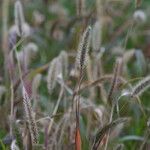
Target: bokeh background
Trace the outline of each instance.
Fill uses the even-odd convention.
[[[74,67],[75,59],[81,35],[89,24],[92,28],[97,20],[100,20],[101,29],[99,33],[99,49],[104,51],[102,60],[103,72],[106,74],[112,74],[115,59],[122,56],[127,52],[134,51],[134,55],[125,56],[131,58],[127,64],[125,75],[127,81],[133,80],[130,84],[134,84],[141,78],[149,75],[150,71],[150,0],[82,0],[82,4],[78,4],[80,0],[20,0],[22,4],[25,21],[27,25],[27,36],[23,42],[18,47],[17,51],[21,53],[23,48],[32,43],[33,52],[29,53],[29,62],[27,68],[23,71],[35,71],[33,77],[37,74],[37,72],[42,74],[42,79],[38,91],[38,96],[40,108],[38,119],[43,117],[47,114],[52,114],[58,95],[58,86],[54,91],[52,95],[50,95],[47,89],[46,77],[47,75],[47,65],[64,50],[67,53],[69,62],[68,66],[69,76],[66,80],[67,85],[73,89],[76,79],[70,75],[72,70]],[[11,90],[10,85],[11,75],[14,76],[14,85],[19,78],[17,69],[13,66],[9,66],[8,63],[12,57],[8,57],[14,45],[13,40],[14,40],[13,29],[15,23],[14,12],[14,8],[15,0],[1,0],[0,3],[1,8],[0,13],[0,93],[0,145],[4,150],[8,148],[6,137],[9,136],[9,123]],[[145,138],[146,134],[149,130],[147,126],[148,117],[150,113],[150,91],[146,90],[140,99],[147,116],[144,117],[136,103],[132,104],[130,102],[123,106],[121,112],[122,116],[128,116],[132,118],[130,124],[126,126],[124,130],[113,144],[118,142],[124,145],[124,149],[131,150],[137,150]],[[82,149],[89,149],[91,144],[88,142],[90,138],[85,134],[87,125],[87,121],[84,113],[81,123],[82,145]],[[68,105],[61,102],[58,111],[61,115],[56,120],[56,124],[58,123]],[[23,108],[21,104],[17,104],[17,119],[23,118]],[[44,127],[39,125],[40,134],[39,138],[40,144],[44,143]],[[98,99],[101,99],[98,93],[94,103],[97,106],[101,105],[106,106]],[[19,91],[13,101],[17,103],[21,97]],[[92,55],[93,50],[92,39],[89,53]],[[93,136],[98,128],[94,128],[91,135]],[[106,91],[108,91],[109,84],[107,82],[106,87]],[[27,85],[31,81],[27,79]],[[88,97],[86,92],[82,94]],[[14,65],[16,62],[16,58],[14,58]],[[19,41],[18,36],[15,40]],[[20,53],[20,62],[22,58]],[[146,149],[150,149],[148,145]],[[88,78],[86,75],[84,79]],[[67,138],[65,142],[67,144]]]

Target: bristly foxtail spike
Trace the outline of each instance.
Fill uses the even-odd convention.
[[[20,36],[22,36],[23,32],[23,26],[25,22],[23,11],[22,5],[20,1],[18,0],[15,2],[15,8],[14,13],[15,19],[15,23],[17,27],[19,37]]]
[[[76,59],[76,67],[80,69],[82,71],[86,64],[88,51],[89,51],[90,42],[91,32],[91,26],[88,26],[84,33],[83,32],[83,37],[82,35],[81,40],[79,44],[78,51]]]
[[[132,97],[139,96],[146,90],[150,87],[150,76],[148,76],[143,79],[144,80],[139,81],[139,83],[137,83],[137,86],[136,84],[134,88],[133,86],[133,90],[131,94]]]
[[[38,143],[38,132],[36,123],[33,112],[31,104],[28,93],[27,92],[24,86],[23,85],[22,92],[23,98],[23,102],[25,113],[29,126],[30,134],[31,134],[32,144],[34,144]]]

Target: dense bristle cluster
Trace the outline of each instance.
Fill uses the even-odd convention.
[[[38,134],[37,127],[34,116],[30,100],[28,95],[24,86],[23,87],[22,91],[23,97],[23,101],[25,113],[27,121],[28,121],[30,133],[31,135],[32,143],[38,143]]]
[[[80,70],[84,70],[83,69],[86,64],[88,51],[89,51],[90,42],[91,32],[91,28],[90,26],[88,27],[87,28],[83,34],[82,38],[81,39],[79,44],[77,56],[76,61],[76,66],[80,68]]]
[[[136,85],[135,86],[133,89],[132,94],[131,92],[131,96],[139,96],[150,87],[150,76],[146,77],[142,80]]]

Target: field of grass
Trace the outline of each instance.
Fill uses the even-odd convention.
[[[0,21],[0,150],[150,150],[150,63],[150,0],[0,0]]]

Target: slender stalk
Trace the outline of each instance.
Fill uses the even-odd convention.
[[[7,45],[8,37],[8,20],[9,6],[9,0],[3,0],[2,5],[2,47],[4,58],[4,69],[7,61],[8,51],[8,43]]]
[[[11,121],[10,126],[10,134],[12,137],[13,133],[13,121],[14,117],[13,113],[14,109],[14,93],[13,84],[11,80],[11,88],[10,86],[11,90],[11,108],[10,121]]]
[[[75,133],[76,131],[75,136],[75,144],[76,142],[75,147],[76,150],[80,150],[81,148],[81,144],[80,129],[80,96],[78,92],[77,95],[77,99],[75,99],[76,101],[75,100],[76,106],[76,129]],[[80,91],[82,81],[83,77],[83,71],[81,67],[80,72],[80,74],[78,82],[78,90]]]
[[[57,102],[53,111],[52,116],[56,115],[60,102],[62,98],[64,92],[64,88],[62,86],[61,88]],[[50,121],[48,128],[48,135],[49,135],[54,121],[54,119],[53,117]]]
[[[110,133],[110,129],[109,129],[106,140],[106,142],[104,150],[107,150],[108,144]],[[113,105],[111,109],[111,112],[109,122],[110,124],[112,122],[113,114],[115,105]]]
[[[3,70],[4,68],[4,77],[5,85],[8,86],[9,86],[9,80],[7,71],[7,67],[5,66],[7,66],[8,54],[8,21],[9,5],[9,0],[3,0],[2,3],[2,9],[1,7],[2,11],[2,50],[4,59],[4,63],[3,68],[4,66]],[[9,93],[6,93],[5,102],[6,104],[8,101]]]

